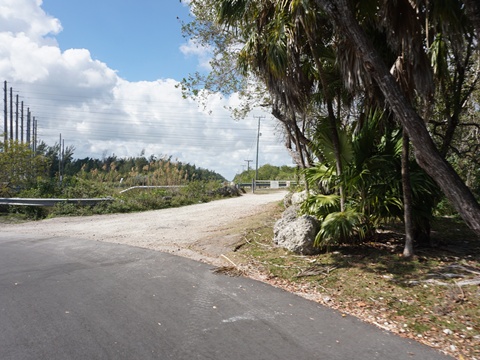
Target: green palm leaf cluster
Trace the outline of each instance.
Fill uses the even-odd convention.
[[[305,176],[311,190],[310,194],[302,206],[302,212],[315,216],[323,222],[316,239],[316,246],[327,247],[332,245],[357,243],[365,240],[380,226],[386,222],[403,219],[403,198],[401,178],[401,160],[402,138],[399,130],[389,125],[383,113],[377,111],[370,114],[361,128],[341,131],[343,167],[341,176],[337,176],[334,156],[331,153],[331,142],[328,131],[318,130],[323,133],[315,138],[320,140],[315,144],[325,156],[326,161],[305,170]],[[411,178],[416,226],[420,229],[428,224],[431,217],[438,190],[434,182],[411,160]],[[338,191],[341,186],[344,191],[345,201],[345,209],[341,212]]]
[[[363,214],[351,209],[346,209],[348,210],[337,212],[333,212],[327,215],[324,219],[320,230],[316,238],[315,243],[318,246],[323,247],[327,247],[332,244],[335,245],[339,243],[351,242],[353,238],[361,240],[365,238],[365,226],[366,220]]]

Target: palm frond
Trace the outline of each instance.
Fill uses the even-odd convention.
[[[363,239],[365,236],[365,230],[364,226],[366,222],[364,215],[351,209],[341,212],[333,212],[326,216],[321,225],[321,228],[315,240],[315,246],[323,248],[335,245],[354,242],[358,239]]]
[[[314,216],[318,219],[322,220],[324,218],[330,213],[338,211],[340,207],[340,197],[335,194],[325,195],[319,194],[308,196],[301,206],[301,211],[306,214]]]
[[[332,131],[330,123],[326,117],[319,117],[318,120],[314,137],[316,146],[324,156],[328,164],[332,166],[336,163],[335,153],[335,149],[332,138]],[[340,144],[340,153],[342,164],[347,164],[351,162],[354,157],[353,153],[354,149],[352,148],[351,137],[347,133],[344,128],[339,127],[337,130]]]
[[[314,166],[303,170],[304,175],[306,180],[311,188],[320,190],[327,193],[334,187],[337,180],[336,171],[334,166],[327,166],[323,164],[318,164]]]

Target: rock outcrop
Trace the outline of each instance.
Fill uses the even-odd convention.
[[[280,219],[275,223],[274,230],[274,243],[279,246],[287,249],[295,253],[303,255],[312,255],[318,253],[319,249],[314,246],[315,238],[320,228],[320,224],[318,220],[311,216],[307,215],[298,216],[299,208],[299,203],[298,203],[287,208]]]

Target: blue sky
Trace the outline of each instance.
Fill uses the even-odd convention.
[[[174,159],[218,172],[230,180],[247,166],[246,161],[256,158],[257,116],[263,116],[260,141],[259,164],[292,165],[292,161],[283,144],[283,131],[269,113],[259,107],[241,121],[233,120],[227,108],[239,107],[240,100],[237,94],[226,96],[211,94],[204,107],[192,100],[183,98],[177,83],[189,74],[208,69],[209,52],[181,35],[181,21],[189,20],[189,8],[176,0],[96,0],[0,0],[0,81],[7,83],[31,111],[38,122],[38,139],[53,146],[61,134],[66,146],[75,147],[74,158],[98,158],[114,154],[119,157],[137,156],[144,151],[146,156],[170,156]],[[0,121],[0,134],[5,131]]]
[[[111,68],[118,71],[118,75],[129,81],[154,80],[165,78],[181,79],[196,70],[197,62],[193,56],[186,56],[180,50],[180,46],[187,43],[181,32],[181,21],[188,21],[189,15],[189,8],[178,0],[96,0],[44,0],[42,7],[48,14],[60,19],[63,29],[56,37],[61,49],[65,50],[71,48],[85,48],[89,50],[93,58],[103,61]]]

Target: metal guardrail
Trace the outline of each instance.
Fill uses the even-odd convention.
[[[51,198],[47,199],[33,198],[0,198],[0,205],[5,205],[28,206],[41,206],[50,207],[55,205],[59,203],[63,203],[74,204],[82,206],[89,206],[97,204],[101,202],[106,202],[115,200],[112,198],[109,197],[105,198],[101,198],[79,199],[67,199]]]
[[[119,192],[122,193],[136,189],[144,189],[161,188],[176,188],[185,187],[185,185],[174,185],[172,186],[134,186],[121,191]]]

